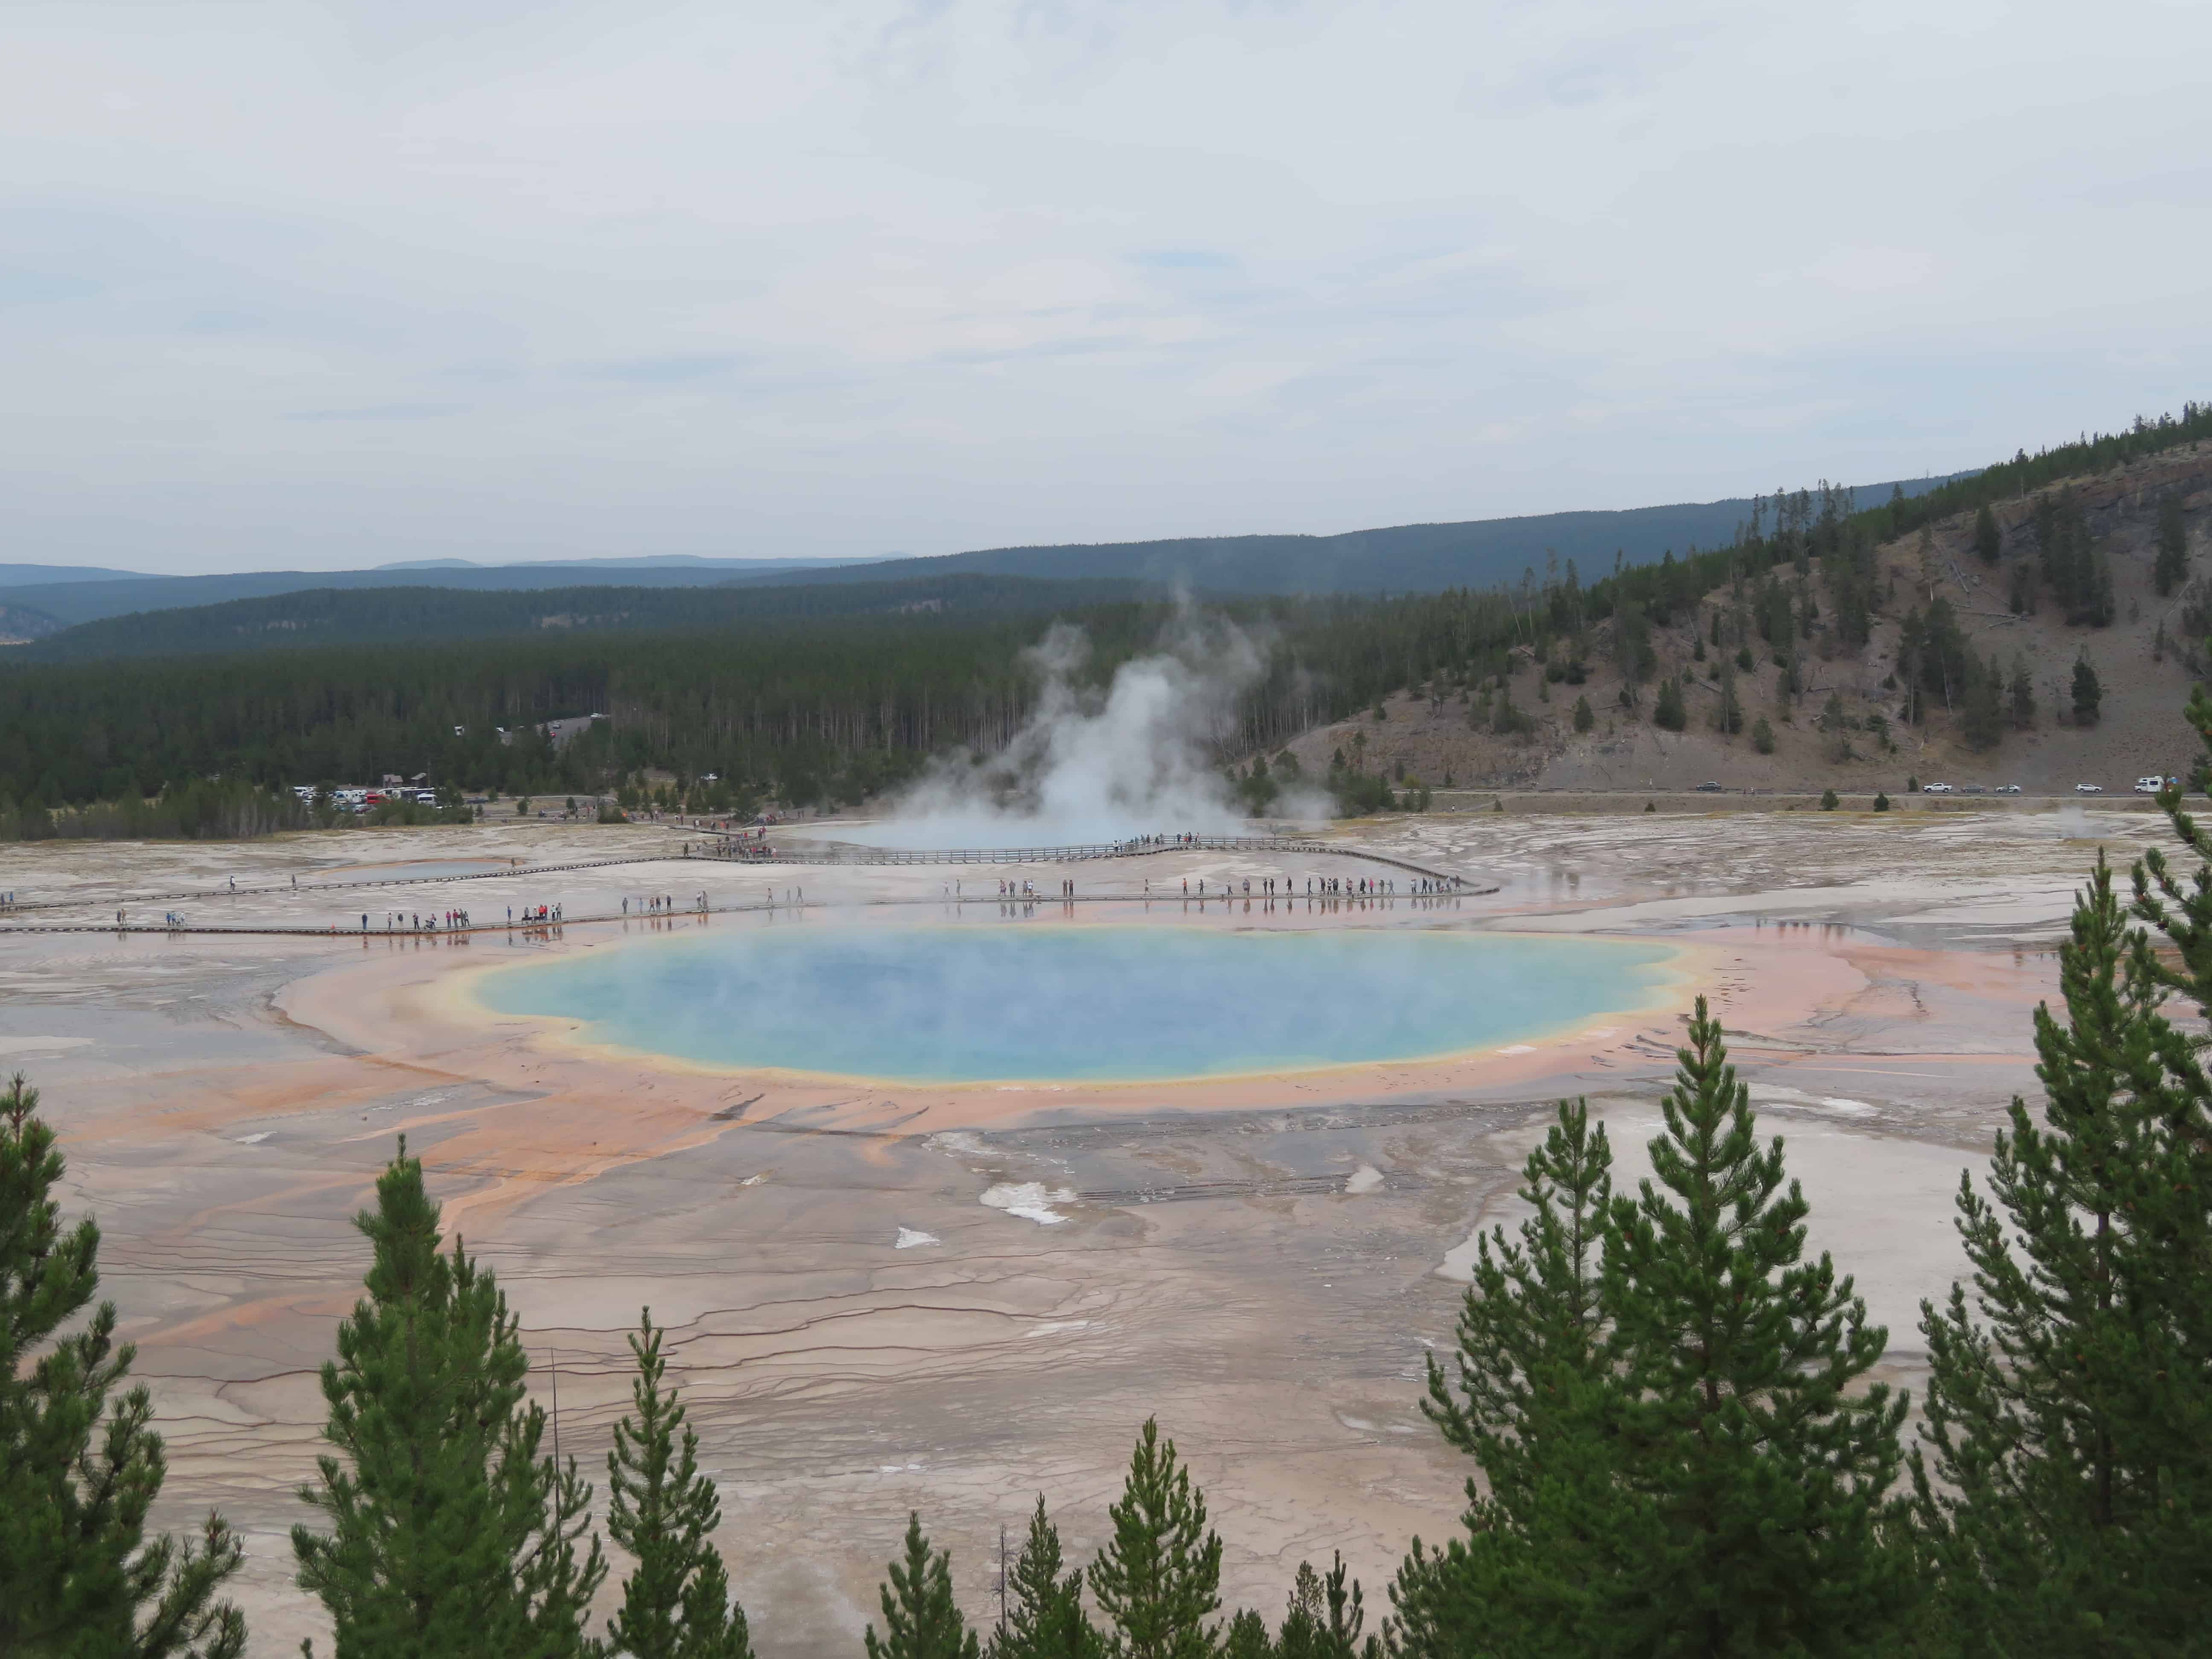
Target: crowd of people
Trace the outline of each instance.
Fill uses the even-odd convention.
[[[463,929],[471,926],[471,913],[465,909],[454,908],[438,913],[386,911],[384,917],[386,933],[414,932],[426,933]],[[362,919],[362,931],[368,931],[368,916],[364,913]]]

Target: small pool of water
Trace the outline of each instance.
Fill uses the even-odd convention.
[[[884,929],[812,927],[695,935],[580,952],[487,975],[477,994],[492,1012],[580,1021],[582,1040],[708,1065],[942,1083],[1029,1080],[1129,1081],[1231,1075],[1435,1056],[1510,1042],[1649,1002],[1671,953],[1665,945],[1590,939],[1404,930],[1236,933],[1181,927],[1025,925]]]

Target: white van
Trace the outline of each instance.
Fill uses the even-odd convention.
[[[2135,793],[2145,794],[2156,794],[2164,786],[2165,780],[2157,775],[2137,778],[2134,785]]]

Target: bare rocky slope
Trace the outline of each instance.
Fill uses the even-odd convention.
[[[2197,444],[2025,495],[1998,508],[2003,551],[1994,568],[1975,556],[1972,514],[1963,514],[1879,548],[1878,608],[1868,644],[1845,648],[1824,619],[1802,647],[1803,690],[1784,697],[1772,654],[1754,640],[1754,669],[1736,678],[1745,730],[1731,737],[1714,729],[1720,651],[1695,652],[1731,595],[1717,588],[1691,614],[1651,631],[1658,669],[1634,690],[1637,708],[1624,708],[1609,620],[1590,630],[1585,684],[1548,683],[1524,648],[1509,680],[1515,705],[1535,718],[1533,732],[1498,736],[1476,690],[1438,685],[1390,699],[1382,711],[1309,732],[1291,746],[1309,776],[1325,771],[1339,751],[1370,771],[1445,787],[1577,791],[1680,791],[1712,781],[1735,790],[1859,793],[1901,791],[1909,778],[2052,793],[2091,782],[2118,794],[2145,773],[2188,771],[2201,750],[2179,712],[2206,665],[2202,634],[2212,624],[2212,580],[2199,574],[2212,533],[2212,444]],[[2008,720],[1996,746],[1979,750],[1967,744],[1958,709],[1930,695],[1921,725],[1904,724],[1898,662],[1905,617],[1948,599],[1972,648],[1983,658],[2028,664],[2036,710],[2025,730]],[[2008,607],[2015,565],[2040,560],[2034,529],[2038,500],[2068,488],[2112,569],[2115,620],[2107,627],[2070,626],[2046,592],[2034,615],[2015,616]],[[2166,497],[2181,495],[2191,571],[2169,598],[2157,596],[2153,576],[2156,517]],[[2104,688],[2100,720],[2075,725],[2070,713],[2073,664],[2086,653]],[[1653,724],[1655,687],[1678,674],[1684,683],[1688,724],[1678,733]],[[1588,697],[1596,724],[1586,735],[1573,732],[1571,715],[1577,696]],[[1750,728],[1764,714],[1775,738],[1772,753],[1759,753]],[[1841,728],[1823,726],[1832,693],[1841,703]]]

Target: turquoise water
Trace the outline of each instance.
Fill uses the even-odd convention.
[[[586,952],[489,975],[479,994],[494,1012],[581,1021],[585,1040],[715,1066],[791,1070],[940,1083],[1027,1079],[1112,1081],[1222,1075],[1428,1056],[1509,1042],[1594,1015],[1641,1006],[1662,975],[1666,947],[1606,940],[1422,931],[1231,933],[1183,927],[1061,927],[1017,924],[880,930],[821,927],[697,935]]]

